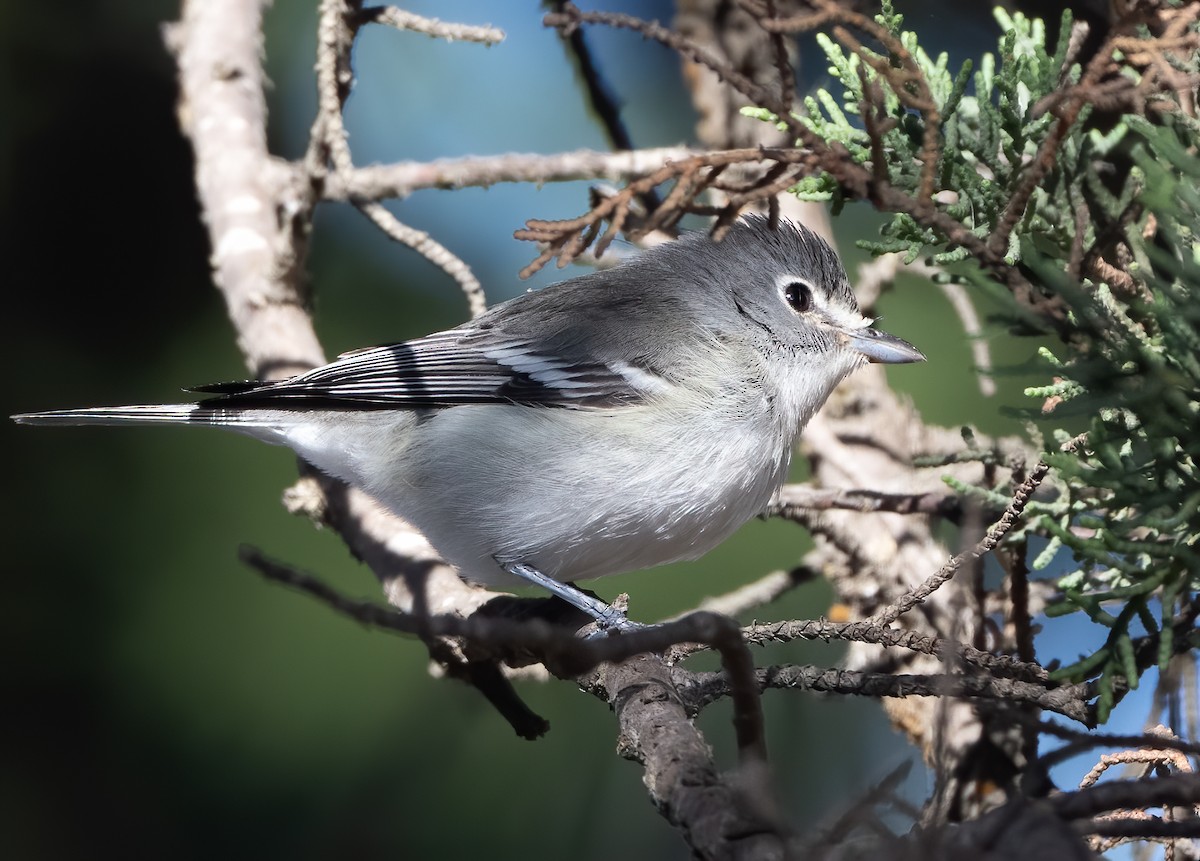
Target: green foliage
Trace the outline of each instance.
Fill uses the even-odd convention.
[[[1056,672],[1063,679],[1099,678],[1098,717],[1105,720],[1123,683],[1135,687],[1148,662],[1135,647],[1135,637],[1158,635],[1158,663],[1163,666],[1175,647],[1174,618],[1200,585],[1200,307],[1193,290],[1200,281],[1200,127],[1172,104],[1168,91],[1154,94],[1163,110],[1111,110],[1103,123],[1089,124],[1090,99],[1081,99],[1067,121],[1068,92],[1083,81],[1080,65],[1067,62],[1072,21],[1065,15],[1058,44],[1048,47],[1043,22],[995,10],[1003,34],[997,51],[951,74],[945,55],[929,58],[887,3],[877,21],[893,56],[850,53],[826,37],[817,37],[843,90],[838,97],[824,89],[806,100],[803,125],[822,140],[842,144],[854,160],[880,175],[880,154],[888,185],[905,193],[914,205],[894,214],[870,250],[931,258],[948,276],[996,291],[995,269],[987,271],[924,214],[931,204],[979,240],[992,240],[1040,296],[1053,298],[1062,317],[1063,347],[1042,352],[1048,381],[1026,392],[1052,409],[1052,418],[1088,428],[1082,438],[1061,429],[1052,433],[1043,456],[1058,475],[1059,499],[1030,505],[1020,538],[1037,531],[1049,540],[1033,561],[1034,569],[1067,566],[1051,616],[1081,611],[1109,631],[1103,648]],[[904,60],[916,66],[935,105],[913,110],[911,83],[891,73]],[[839,201],[837,182],[817,176],[795,190],[804,198]],[[956,488],[990,505],[1005,504],[1003,493],[960,485]],[[1037,323],[1037,310],[1010,297],[1013,316]],[[936,188],[922,188],[922,167],[936,159]],[[1141,80],[1139,70],[1126,63],[1117,70],[1133,87]],[[936,123],[938,147],[932,152],[925,132]],[[912,59],[898,58],[897,43]],[[1039,161],[1045,170],[1028,179]]]
[[[941,152],[954,155],[941,160],[937,177],[944,211],[982,238],[995,226],[1054,120],[1051,112],[1037,109],[1039,100],[1062,84],[1078,82],[1079,66],[1063,70],[1071,23],[1065,16],[1059,42],[1052,54],[1046,50],[1044,23],[999,9],[994,13],[1004,34],[997,55],[984,54],[974,75],[971,60],[952,75],[945,52],[933,60],[918,44],[915,33],[898,30],[898,18],[887,9],[875,20],[889,29],[914,60],[937,106],[941,122]],[[850,119],[880,106],[868,97],[870,87],[883,90],[883,115],[893,122],[882,138],[889,183],[911,194],[918,194],[925,120],[906,107],[894,88],[856,54],[848,54],[823,34],[816,37],[831,63],[829,71],[845,87],[840,100],[824,89],[805,100],[806,115],[798,118],[821,139],[843,143],[858,163],[872,163],[870,139],[864,128]],[[1072,198],[1078,194],[1078,182],[1070,182],[1075,170],[1089,163],[1089,149],[1109,145],[1102,136],[1092,137],[1078,123],[1059,151],[1055,184],[1037,188],[1020,230],[1015,232],[1006,259],[1013,264],[1022,258],[1021,236],[1048,252],[1068,253],[1073,237]],[[942,238],[908,214],[897,214],[883,230],[884,242],[863,244],[874,253],[903,252],[909,262],[932,251],[932,261],[943,267],[968,258],[965,248],[946,249]],[[1073,194],[1057,195],[1062,182],[1075,186]]]
[[[1057,386],[1065,409],[1089,416],[1086,443],[1079,453],[1055,450],[1044,455],[1063,481],[1071,516],[1041,519],[1040,525],[1074,555],[1074,568],[1060,583],[1066,599],[1057,612],[1081,610],[1111,630],[1108,641],[1099,654],[1058,671],[1063,678],[1079,678],[1095,665],[1137,684],[1128,631],[1135,620],[1151,635],[1170,625],[1179,601],[1200,587],[1200,472],[1200,361],[1200,309],[1194,295],[1200,252],[1200,161],[1181,142],[1198,139],[1196,126],[1178,117],[1156,126],[1138,117],[1125,118],[1134,168],[1130,180],[1156,227],[1155,242],[1143,242],[1137,225],[1130,226],[1130,245],[1147,263],[1138,267],[1139,289],[1118,294],[1106,284],[1060,285],[1082,322],[1086,317],[1094,334],[1062,359]],[[1048,257],[1034,266],[1048,285],[1062,279],[1061,264]],[[1174,635],[1160,637],[1159,664],[1170,658]],[[1101,605],[1120,607],[1115,618],[1102,610]],[[1043,398],[1041,388],[1027,393]]]

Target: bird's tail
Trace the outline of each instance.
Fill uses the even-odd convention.
[[[12,419],[17,423],[42,426],[95,425],[147,425],[180,424],[214,425],[233,428],[252,428],[272,424],[250,411],[240,409],[218,408],[193,403],[154,405],[113,406],[50,411],[13,415]]]

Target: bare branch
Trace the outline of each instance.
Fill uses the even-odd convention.
[[[322,351],[309,322],[303,297],[296,283],[285,279],[277,261],[286,237],[280,234],[270,180],[272,173],[265,132],[266,105],[263,96],[261,0],[190,0],[184,3],[182,21],[164,29],[166,41],[178,64],[180,91],[179,117],[194,152],[196,186],[212,249],[213,279],[223,296],[249,370],[257,378],[283,377],[322,363]]]
[[[794,484],[784,486],[766,514],[805,523],[809,521],[809,512],[837,509],[860,512],[891,512],[903,514],[928,514],[955,519],[960,516],[962,507],[958,496],[952,492],[892,493],[860,489],[822,488]]]
[[[342,614],[370,626],[397,633],[433,637],[464,637],[477,648],[489,647],[501,658],[515,652],[532,652],[554,673],[573,678],[589,672],[600,664],[620,662],[641,654],[664,651],[681,642],[701,642],[721,654],[727,690],[734,703],[733,721],[740,753],[744,762],[766,762],[765,735],[752,658],[737,623],[727,617],[703,611],[694,612],[673,621],[621,634],[579,639],[570,628],[550,625],[540,620],[520,621],[477,613],[465,618],[454,614],[422,615],[402,613],[375,604],[348,599],[311,575],[271,560],[253,548],[243,547],[242,559],[266,578],[296,588]]]
[[[369,23],[381,24],[450,41],[464,41],[482,43],[488,45],[496,44],[504,40],[505,35],[503,31],[495,27],[470,25],[452,22],[444,22],[438,19],[425,17],[393,6],[373,6],[357,10],[353,22],[356,27]]]
[[[298,245],[302,240],[309,214],[298,213],[299,227],[290,232],[280,228],[275,215],[285,204],[271,196],[281,186],[272,180],[274,163],[267,152],[261,62],[261,0],[188,0],[182,21],[166,30],[166,37],[179,65],[182,119],[196,155],[196,176],[203,216],[214,248],[214,279],[225,297],[239,345],[253,374],[261,379],[284,376],[322,364],[325,360],[299,289]],[[309,492],[305,510],[332,526],[355,555],[372,569],[397,607],[438,612],[469,612],[495,595],[462,582],[413,528],[387,512],[365,494],[301,464],[301,472],[313,478],[317,499]],[[332,95],[336,105],[339,74],[336,64],[325,72],[334,83]],[[337,28],[322,37],[336,42]]]
[[[1020,484],[1014,492],[1012,500],[1002,516],[974,547],[955,556],[922,584],[900,598],[875,616],[872,621],[880,626],[887,626],[927,598],[951,578],[965,563],[979,558],[993,549],[1011,531],[1035,490],[1050,469],[1046,462],[1039,462],[1025,481]]]
[[[322,0],[318,30],[317,82],[319,115],[314,123],[311,143],[305,166],[317,183],[324,175],[324,159],[328,160],[335,174],[346,174],[354,168],[342,114],[342,108],[352,80],[350,57],[359,5],[348,0]],[[426,233],[404,224],[378,202],[361,202],[357,207],[391,238],[412,248],[440,268],[456,282],[466,297],[471,314],[476,317],[486,311],[486,299],[481,285],[466,263]],[[437,29],[444,37],[447,25],[397,11],[385,22],[424,32]]]
[[[329,177],[323,189],[322,199],[337,201],[366,201],[405,197],[421,189],[456,189],[470,187],[488,187],[502,183],[540,183],[591,180],[619,181],[644,176],[659,170],[668,164],[699,156],[701,151],[679,147],[669,147],[621,152],[604,152],[584,150],[557,154],[511,154],[418,162],[406,162],[358,167]]]
[[[1095,721],[1088,702],[1092,694],[1088,685],[1071,685],[1058,687],[1012,679],[997,678],[985,673],[970,674],[916,675],[865,672],[805,666],[786,665],[760,668],[755,673],[760,688],[790,689],[876,697],[909,697],[976,698],[1035,705],[1088,725]],[[721,673],[695,673],[693,686],[685,690],[699,708],[728,695],[729,683]]]
[[[1079,819],[1100,815],[1114,810],[1144,807],[1177,806],[1200,804],[1200,775],[1192,773],[1173,775],[1161,778],[1132,781],[1110,781],[1072,792],[1067,792],[1051,797],[1048,801],[1059,816],[1065,819]]]
[[[1005,676],[1044,684],[1050,679],[1047,671],[1038,664],[1025,662],[1006,655],[997,655],[966,644],[913,631],[881,626],[870,620],[858,622],[838,623],[825,620],[767,623],[749,626],[743,631],[749,645],[763,645],[770,642],[788,642],[798,639],[865,643],[892,648],[900,648],[935,657],[943,661],[954,661],[976,667],[998,676]]]
[[[411,248],[441,269],[458,283],[468,302],[468,309],[473,317],[477,317],[487,310],[487,301],[481,284],[464,261],[427,233],[403,223],[378,202],[364,202],[356,205],[371,221],[392,239]]]

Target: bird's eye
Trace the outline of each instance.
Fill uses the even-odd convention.
[[[784,288],[784,297],[794,311],[801,313],[811,310],[813,303],[811,286],[801,281],[789,281]]]

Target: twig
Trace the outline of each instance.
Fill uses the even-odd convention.
[[[1010,656],[993,654],[966,644],[913,631],[881,626],[871,621],[837,623],[824,620],[808,620],[767,623],[749,626],[744,629],[745,640],[751,645],[763,645],[773,642],[789,642],[797,639],[850,642],[857,642],[893,648],[900,648],[946,660],[952,657],[958,662],[968,664],[998,676],[1010,677],[1044,684],[1050,679],[1047,671],[1036,663],[1026,663]]]
[[[350,20],[355,28],[370,23],[375,23],[451,41],[467,41],[490,45],[502,42],[505,38],[505,33],[498,28],[487,26],[478,26],[452,22],[444,22],[438,19],[425,17],[393,6],[372,6],[357,10]]]
[[[319,117],[314,124],[312,141],[305,166],[318,179],[324,174],[321,156],[326,156],[335,174],[346,174],[354,168],[341,110],[352,78],[350,55],[360,4],[341,0],[323,0],[321,7],[318,34],[317,84]],[[478,316],[486,310],[486,299],[481,285],[466,263],[426,233],[406,225],[376,201],[355,201],[356,206],[391,238],[413,249],[439,267],[457,283],[465,296],[472,316]],[[448,25],[397,11],[394,15],[378,14],[389,19],[385,22],[409,29],[411,23],[422,32],[445,36]]]
[[[898,799],[897,790],[900,785],[910,774],[912,767],[911,760],[902,763],[870,787],[865,794],[855,800],[852,807],[827,828],[821,828],[804,840],[803,848],[797,847],[795,858],[820,857],[820,850],[841,845],[861,823],[870,818],[877,818],[872,809],[885,803],[893,806]]]
[[[866,672],[806,666],[785,665],[761,668],[756,671],[756,680],[761,689],[792,689],[872,697],[906,697],[973,698],[1031,704],[1091,726],[1095,716],[1087,704],[1092,692],[1087,685],[1050,686],[1021,680],[997,678],[985,673],[971,674],[929,674],[913,675]],[[729,683],[723,674],[697,672],[686,694],[699,709],[730,694]]]
[[[827,6],[811,12],[799,13],[783,17],[775,17],[773,13],[769,15],[765,5],[760,5],[759,0],[739,0],[739,4],[748,11],[758,17],[760,26],[772,33],[793,33],[808,32],[839,18],[842,10]]]
[[[784,164],[804,164],[811,156],[799,150],[756,147],[705,153],[677,162],[668,163],[658,170],[632,182],[614,194],[603,197],[591,210],[578,218],[556,221],[529,219],[524,228],[514,232],[514,238],[542,243],[546,246],[534,261],[522,270],[521,277],[527,277],[557,256],[560,266],[565,265],[584,248],[583,235],[596,235],[602,222],[609,218],[610,226],[595,243],[595,254],[601,256],[623,224],[634,198],[645,190],[675,179],[677,185],[662,205],[642,221],[634,233],[634,237],[668,226],[695,206],[682,203],[682,198],[706,187],[725,168],[764,161],[774,161]],[[719,210],[731,220],[739,208],[736,204]],[[719,218],[715,230],[719,229],[723,221]]]
[[[646,21],[627,14],[600,12],[583,12],[571,2],[562,2],[559,11],[546,14],[543,19],[544,25],[569,32],[582,24],[600,24],[619,29],[627,29],[670,48],[683,57],[707,67],[756,104],[777,104],[776,100],[769,98],[765,89],[703,48],[679,34],[653,21]]]
[[[575,28],[568,30],[561,30],[560,34],[569,53],[575,60],[590,105],[600,122],[614,148],[619,151],[632,151],[634,147],[632,138],[620,115],[620,108],[609,84],[604,79],[588,45],[582,29]],[[648,189],[639,195],[642,204],[648,212],[657,209],[661,200],[654,189]],[[563,4],[562,0],[555,0],[553,7],[561,11]]]
[[[902,514],[928,514],[954,519],[961,515],[961,501],[955,493],[938,491],[921,493],[892,493],[863,489],[817,488],[806,485],[794,484],[784,486],[766,512],[770,516],[778,516],[806,524],[810,518],[807,512],[837,509],[860,512],[890,512]]]
[[[1043,684],[1049,683],[1049,673],[1038,664],[1024,662],[1009,655],[999,655],[948,639],[922,634],[917,631],[879,626],[868,621],[841,623],[824,620],[799,620],[750,625],[743,628],[743,636],[749,646],[762,646],[772,643],[787,643],[798,639],[871,644],[887,648],[899,648],[947,661],[951,659],[1001,677],[1008,677]],[[709,647],[698,643],[688,643],[674,646],[666,655],[668,663],[676,663]]]
[[[865,50],[861,43],[841,27],[835,27],[833,31],[838,40],[857,53],[865,64],[871,66],[880,77],[888,81],[893,92],[903,105],[922,114],[924,130],[920,156],[921,176],[916,200],[923,202],[931,200],[935,190],[937,170],[940,163],[941,117],[927,80],[909,50],[885,28],[874,21],[852,11],[845,11],[845,18],[853,26],[868,33],[882,44],[889,54],[885,58]],[[814,0],[818,5],[835,6],[834,0]]]
[[[780,101],[785,111],[790,113],[795,100],[795,85],[794,74],[788,54],[788,45],[782,33],[764,28],[769,35],[771,48],[779,79],[780,93]],[[767,16],[774,18],[777,14],[776,4],[775,0],[764,0],[765,11]],[[758,18],[760,25],[764,19]]]
[[[1168,821],[1155,817],[1118,820],[1107,819],[1093,821],[1081,828],[1087,833],[1109,838],[1121,838],[1125,840],[1143,840],[1155,838],[1200,838],[1200,819],[1194,818],[1178,821]]]
[[[499,657],[517,650],[536,654],[555,674],[575,678],[603,663],[620,662],[637,655],[664,651],[681,642],[702,642],[720,653],[728,689],[734,705],[733,721],[740,754],[744,762],[766,762],[766,751],[760,699],[754,677],[753,659],[737,624],[729,618],[700,610],[673,621],[608,637],[580,639],[569,629],[539,620],[517,621],[477,613],[470,616],[407,614],[369,602],[350,600],[313,576],[270,559],[253,547],[242,547],[241,559],[264,577],[296,589],[360,623],[396,633],[430,637],[464,637],[476,647],[493,649]]]
[[[983,538],[974,547],[955,556],[923,583],[874,616],[871,622],[881,626],[887,626],[925,600],[953,577],[963,564],[976,560],[994,548],[1011,531],[1034,491],[1048,472],[1049,466],[1043,461],[1039,461],[1030,474],[1015,490],[1012,499],[1001,518],[992,525]]]
[[[521,738],[532,741],[544,736],[550,730],[550,723],[529,708],[516,692],[509,678],[503,671],[499,662],[494,660],[471,660],[457,655],[444,638],[427,641],[431,656],[447,675],[465,682],[482,693],[489,702]]]
[[[1175,737],[1148,733],[1138,734],[1117,734],[1090,732],[1081,732],[1072,728],[1045,721],[1036,721],[1035,726],[1039,733],[1067,740],[1068,744],[1046,753],[1039,758],[1039,766],[1048,769],[1084,752],[1100,747],[1136,748],[1143,747],[1154,747],[1179,751],[1194,756],[1200,756],[1200,744]]]
[[[615,149],[628,151],[634,149],[631,137],[620,116],[620,110],[611,88],[602,76],[580,28],[563,29],[560,33],[569,52],[574,58],[585,88],[589,102]],[[554,0],[552,6],[561,13],[564,3],[560,0]]]
[[[1193,773],[1133,781],[1109,781],[1084,789],[1064,793],[1050,797],[1047,801],[1062,819],[1080,819],[1099,815],[1120,809],[1166,806],[1193,806],[1200,802],[1200,775]]]
[[[458,283],[467,300],[469,311],[474,318],[487,311],[487,301],[481,284],[464,261],[427,233],[405,224],[398,219],[379,202],[360,202],[355,205],[362,212],[386,234],[394,240],[409,247],[440,268]]]

